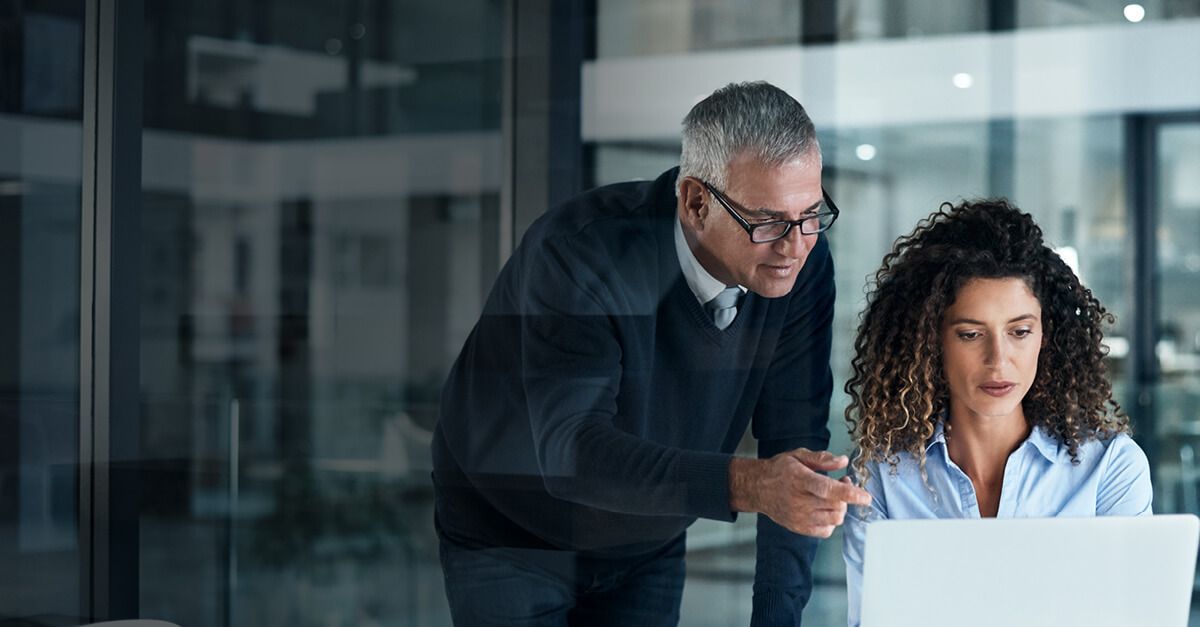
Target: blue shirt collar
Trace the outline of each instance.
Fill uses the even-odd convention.
[[[1033,426],[1030,436],[1026,439],[1026,444],[1031,444],[1049,461],[1053,463],[1059,461],[1060,442],[1051,434],[1047,432],[1040,426]]]
[[[1039,426],[1034,426],[1022,446],[1032,445],[1042,456],[1052,463],[1059,461],[1059,452],[1060,444],[1054,436],[1048,433]],[[948,459],[944,427],[944,418],[939,418],[936,423],[934,433],[929,440],[926,447],[927,457],[933,447],[939,445]]]
[[[725,284],[714,277],[707,271],[695,256],[685,238],[680,221],[677,214],[674,221],[674,239],[676,251],[682,272],[689,287],[702,306],[706,304],[727,288]],[[747,292],[747,288],[738,285],[743,294]]]

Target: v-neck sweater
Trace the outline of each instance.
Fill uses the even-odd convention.
[[[446,382],[433,448],[438,524],[444,531],[472,544],[569,550],[596,557],[626,557],[650,553],[677,538],[698,517],[731,522],[728,464],[749,425],[762,458],[799,447],[820,450],[828,446],[828,405],[832,388],[829,360],[834,291],[832,259],[824,236],[818,239],[789,294],[771,299],[747,292],[730,327],[718,330],[684,280],[673,242],[676,168],[653,180],[597,188],[546,213],[532,225],[501,273]],[[788,532],[760,515],[754,617],[798,616],[811,591],[810,567],[816,541]]]

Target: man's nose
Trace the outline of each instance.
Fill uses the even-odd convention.
[[[799,226],[794,225],[783,238],[776,240],[775,245],[776,252],[787,257],[796,259],[800,258],[808,252],[812,245],[812,240],[816,235],[803,235]]]

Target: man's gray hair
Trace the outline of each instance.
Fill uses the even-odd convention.
[[[746,151],[766,166],[779,166],[802,157],[820,157],[820,151],[813,124],[802,105],[784,91],[764,81],[729,84],[717,90],[694,106],[683,120],[682,145],[679,180],[690,175],[723,190],[727,187],[726,173],[728,164]]]

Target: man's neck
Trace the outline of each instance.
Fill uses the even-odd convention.
[[[713,298],[722,290],[731,285],[718,274],[713,273],[710,268],[719,267],[698,241],[695,235],[683,221],[676,219],[676,247],[680,263],[690,288],[702,304]]]
[[[731,278],[724,276],[722,268],[713,255],[705,248],[700,243],[694,232],[690,230],[686,224],[681,224],[685,240],[696,259],[704,269],[707,272],[713,277],[727,285],[732,285]]]

